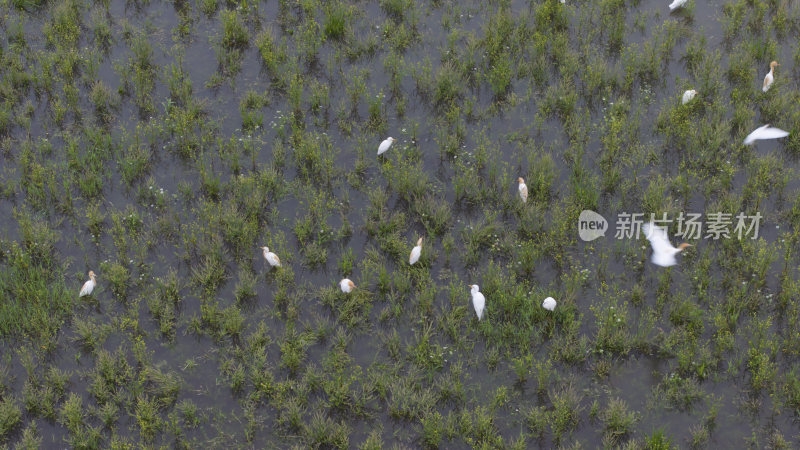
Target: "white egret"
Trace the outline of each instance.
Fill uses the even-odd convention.
[[[687,90],[683,93],[682,100],[682,104],[685,104],[692,100],[697,95],[697,91],[693,89],[691,90]]]
[[[669,6],[670,11],[673,11],[678,8],[683,6],[688,0],[674,0]]]
[[[772,61],[770,64],[770,71],[766,75],[764,79],[763,84],[762,91],[767,92],[774,81],[774,68],[780,64],[776,61]]]
[[[650,222],[643,225],[641,230],[645,233],[645,237],[650,241],[653,250],[652,261],[655,264],[664,267],[668,267],[677,264],[676,255],[686,248],[691,246],[691,244],[685,243],[680,244],[677,248],[672,246],[668,238],[667,230]]]
[[[263,251],[263,257],[272,267],[281,266],[280,258],[274,253],[270,251],[268,247],[264,246],[265,247],[260,247]]]
[[[79,297],[88,296],[86,295],[91,295],[96,285],[96,276],[93,271],[89,271],[88,274],[90,279],[84,283],[81,290],[80,289]]]
[[[394,140],[392,137],[389,137],[380,143],[377,153],[377,155],[380,155],[388,150],[391,146]]]
[[[421,254],[422,247],[422,243],[423,239],[419,238],[417,242],[417,244],[412,250],[410,254],[409,260],[409,264],[412,265],[419,261]]]
[[[485,305],[485,298],[483,294],[479,290],[479,285],[469,285],[471,289],[472,301],[473,305],[479,321],[481,320],[483,313]]]
[[[789,135],[789,132],[783,130],[775,127],[771,127],[767,124],[758,128],[752,132],[744,139],[743,144],[746,145],[751,145],[757,140],[773,139],[785,137]]]
[[[518,181],[519,185],[518,186],[519,195],[523,202],[524,203],[528,202],[527,201],[528,195],[528,189],[523,178],[519,176]]]
[[[341,280],[339,284],[342,291],[342,292],[346,293],[350,293],[355,287],[355,285],[352,280],[348,279],[349,278],[345,278]]]
[[[549,310],[549,311],[553,311],[556,307],[557,303],[555,299],[552,297],[548,297],[543,301],[542,306],[543,308]]]

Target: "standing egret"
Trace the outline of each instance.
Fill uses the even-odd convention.
[[[697,95],[697,91],[693,89],[691,90],[687,90],[683,93],[682,100],[682,104],[685,104],[692,100]]]
[[[341,280],[339,284],[341,289],[343,293],[350,293],[355,287],[355,285],[352,280],[348,279],[349,278],[345,278]]]
[[[528,189],[523,178],[519,176],[518,181],[519,185],[518,186],[519,195],[523,202],[524,203],[528,202],[527,201],[528,195]]]
[[[485,298],[483,294],[479,290],[479,285],[468,285],[471,289],[472,301],[473,305],[479,321],[481,320],[483,313],[485,305]]]
[[[670,11],[673,11],[678,8],[683,6],[688,0],[674,0],[669,6]]]
[[[412,265],[419,261],[421,254],[422,247],[422,243],[423,239],[419,238],[417,242],[417,244],[412,250],[410,254],[409,260],[409,264]]]
[[[555,308],[557,304],[556,300],[552,297],[548,297],[543,301],[542,306],[543,308],[548,310],[552,312]]]
[[[672,246],[668,238],[667,230],[650,222],[643,225],[642,230],[647,238],[650,242],[653,249],[652,262],[657,265],[664,267],[668,267],[677,264],[676,255],[686,248],[691,246],[691,244],[685,243],[680,244],[677,248]]]
[[[774,81],[774,68],[780,64],[776,61],[772,61],[770,64],[770,71],[766,75],[764,79],[763,84],[762,91],[767,92]]]
[[[380,155],[388,150],[391,146],[394,140],[392,137],[389,137],[380,143],[377,153],[377,155]]]
[[[747,136],[743,142],[744,145],[749,145],[753,144],[756,140],[773,139],[785,137],[790,133],[778,128],[772,127],[768,124],[758,128],[752,132]]]
[[[272,267],[281,266],[280,258],[274,253],[269,251],[268,247],[265,246],[260,248],[263,249],[263,257]]]
[[[79,297],[88,296],[86,295],[91,295],[96,285],[96,276],[94,272],[90,270],[88,273],[90,279],[84,283],[81,290],[80,289]]]

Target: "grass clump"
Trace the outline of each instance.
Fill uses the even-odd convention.
[[[325,10],[325,17],[323,27],[324,32],[327,37],[336,40],[343,40],[349,27],[351,13],[349,8],[343,2],[333,2],[328,4],[327,8]]]
[[[380,5],[388,15],[392,17],[396,20],[402,20],[405,14],[407,14],[413,10],[414,3],[410,0],[381,0]]]
[[[14,400],[13,397],[8,396],[1,401],[0,402],[0,440],[5,440],[14,429],[21,423],[22,413],[19,407]]]
[[[628,410],[627,404],[622,400],[618,398],[612,398],[609,402],[606,409],[601,412],[600,416],[605,428],[604,438],[606,442],[609,442],[615,445],[619,444],[621,439],[633,431],[633,426],[636,421],[636,413]]]
[[[330,447],[340,449],[346,449],[349,445],[349,440],[350,428],[344,423],[323,416],[319,411],[312,416],[311,420],[305,428],[305,432],[308,444],[317,447]]]
[[[558,392],[552,394],[551,399],[553,406],[551,413],[551,428],[555,439],[558,441],[563,438],[564,434],[572,430],[578,425],[579,419],[581,397],[572,386],[565,388]]]
[[[246,27],[242,21],[238,11],[226,11],[221,12],[222,30],[221,45],[227,50],[248,48],[249,43],[249,33]]]
[[[77,44],[81,34],[81,14],[80,5],[72,0],[68,0],[60,3],[55,6],[52,13],[52,21],[46,24],[43,30],[49,44],[54,47],[71,47]]]
[[[451,64],[447,63],[441,67],[436,76],[433,94],[433,99],[436,104],[441,106],[451,104],[461,97],[463,88],[461,77],[457,70]]]
[[[78,284],[72,293],[67,290],[63,271],[53,260],[46,240],[31,241],[25,249],[14,243],[10,248],[5,248],[0,256],[0,333],[4,336],[25,336],[41,340],[54,336],[69,313],[77,296]]]

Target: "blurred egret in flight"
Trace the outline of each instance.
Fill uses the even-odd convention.
[[[664,267],[668,267],[677,264],[676,255],[686,248],[691,246],[691,244],[685,243],[680,244],[677,248],[672,246],[668,238],[667,230],[650,222],[643,225],[641,230],[645,233],[645,237],[649,240],[653,250],[651,261],[655,264]]]
[[[669,6],[670,11],[673,11],[678,8],[682,7],[688,0],[674,0]]]
[[[745,145],[749,145],[753,144],[756,140],[773,139],[785,137],[790,133],[778,128],[772,127],[768,124],[758,128],[752,132],[744,139],[743,144]]]

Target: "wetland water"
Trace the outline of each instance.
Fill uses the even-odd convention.
[[[350,1],[15,1],[1,2],[0,242],[0,448],[178,447],[183,448],[688,448],[796,447],[800,436],[800,313],[798,156],[800,152],[800,3],[766,0],[696,1],[670,14],[666,1]],[[589,243],[578,239],[578,216],[588,208],[613,221],[622,213],[762,214],[758,239],[696,239],[669,269],[653,265],[647,239],[615,239],[613,231]],[[743,137],[765,122],[791,132],[786,138],[742,146]],[[482,321],[476,320],[468,284],[478,284],[487,301]],[[89,269],[99,276],[92,296],[77,297]],[[760,89],[772,59],[781,62],[769,92]],[[271,269],[262,256],[262,245],[279,255],[283,266]],[[409,253],[419,237],[424,239],[421,260],[409,267]],[[524,177],[530,194],[525,204],[518,197],[516,178]],[[396,139],[388,152],[376,157],[378,144],[390,135]],[[349,295],[338,290],[344,276],[357,284]],[[551,313],[540,306],[549,295],[559,303]],[[680,96],[690,88],[700,93],[684,106]]]

